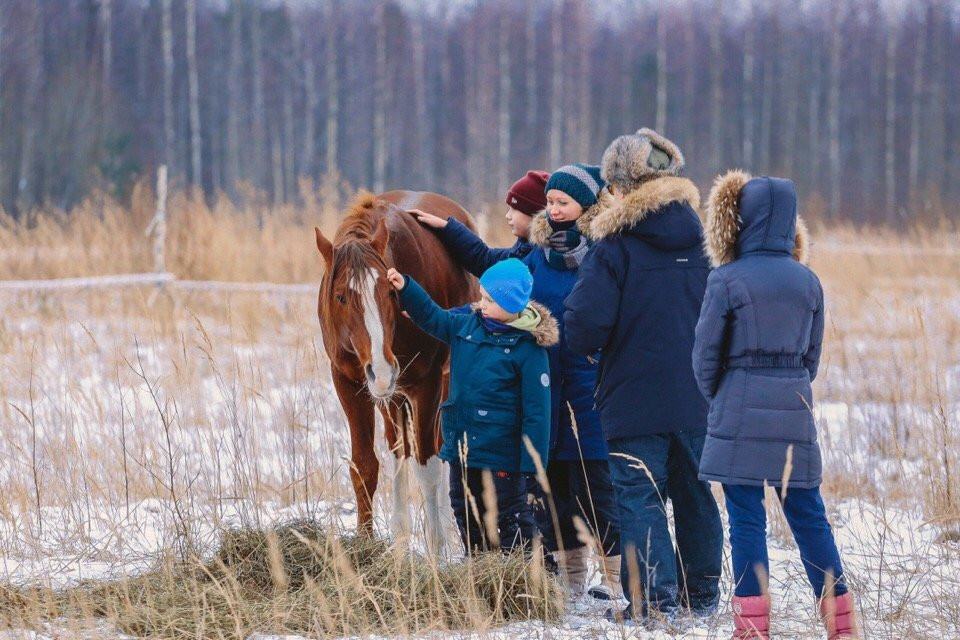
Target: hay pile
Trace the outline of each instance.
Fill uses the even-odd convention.
[[[333,536],[312,521],[297,521],[268,530],[236,530],[225,533],[220,547],[211,560],[169,565],[143,576],[107,583],[90,583],[59,593],[32,590],[0,595],[0,620],[10,626],[36,618],[38,608],[45,619],[60,618],[93,622],[106,619],[126,633],[138,636],[174,638],[245,637],[253,632],[290,633],[320,636],[418,632],[442,629],[483,629],[508,622],[530,619],[556,620],[562,613],[563,591],[544,571],[540,562],[492,553],[464,563],[442,565],[372,537]]]

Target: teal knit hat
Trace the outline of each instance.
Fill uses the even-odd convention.
[[[597,203],[600,191],[606,186],[606,182],[601,178],[599,166],[580,163],[562,166],[552,173],[545,187],[545,192],[554,189],[564,192],[576,201],[585,209]]]
[[[492,299],[508,313],[514,314],[520,312],[527,306],[532,289],[533,279],[529,269],[524,263],[514,257],[506,260],[496,263],[485,271],[479,280],[480,284]]]

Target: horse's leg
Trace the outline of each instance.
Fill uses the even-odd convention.
[[[413,399],[414,411],[414,434],[416,463],[414,471],[424,497],[425,518],[428,546],[434,553],[441,553],[443,545],[443,531],[440,508],[448,499],[445,490],[445,467],[437,455],[439,451],[439,438],[437,434],[439,427],[439,419],[438,410],[442,393],[442,386],[440,376],[436,376],[419,384]]]
[[[411,524],[409,510],[410,489],[408,480],[409,476],[407,460],[409,453],[409,445],[405,436],[406,412],[404,408],[405,398],[396,395],[390,402],[389,407],[380,408],[384,420],[385,434],[391,451],[394,455],[393,496],[393,509],[391,527],[398,539],[409,538],[411,530]]]
[[[333,372],[333,383],[349,424],[351,441],[351,464],[350,475],[357,502],[357,528],[360,533],[373,533],[372,501],[377,488],[379,468],[379,464],[374,447],[375,421],[373,406],[362,385],[357,384],[345,377]]]

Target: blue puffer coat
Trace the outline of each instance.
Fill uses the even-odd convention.
[[[452,313],[439,307],[416,281],[407,276],[405,286],[399,293],[400,304],[419,328],[451,346],[449,397],[441,408],[441,425],[444,442],[438,457],[449,462],[458,461],[460,443],[467,443],[467,467],[512,472],[534,473],[537,467],[522,440],[528,437],[544,464],[548,464],[549,413],[550,391],[546,348],[556,343],[558,335],[555,321],[544,307],[536,305],[542,321],[533,331],[515,330],[496,334],[487,330],[478,312],[467,314]]]
[[[464,263],[477,263],[489,261],[489,264],[511,258],[523,259],[533,250],[534,246],[530,241],[518,238],[512,247],[494,248],[489,247],[478,238],[475,233],[457,219],[449,217],[445,228],[435,230],[442,242],[447,246],[455,246],[463,248],[465,252],[460,257]]]
[[[548,263],[543,247],[547,246],[551,231],[545,213],[534,216],[530,229],[530,250],[522,259],[533,275],[532,299],[547,307],[558,323],[560,332],[559,344],[548,349],[551,380],[551,420],[550,458],[558,460],[578,460],[582,456],[586,460],[606,460],[609,455],[598,412],[594,408],[593,391],[597,368],[583,356],[570,349],[566,344],[565,329],[562,321],[565,299],[576,283],[578,270],[559,270]],[[503,249],[491,249],[477,236],[461,224],[455,233],[444,233],[439,236],[454,258],[469,271],[478,277],[493,264],[512,256],[505,254]],[[598,208],[592,207],[584,212],[577,224],[587,224]],[[577,435],[572,428],[571,409],[577,425]]]
[[[676,432],[701,433],[706,429],[707,404],[698,391],[691,364],[694,333],[710,268],[702,248],[702,225],[694,209],[700,204],[696,186],[688,179],[670,176],[653,179],[628,194],[621,203],[602,210],[588,226],[595,243],[581,267],[577,284],[566,301],[565,323],[567,344],[578,353],[591,354],[603,350],[595,397],[607,439],[614,439]]]
[[[821,458],[812,411],[811,383],[817,372],[824,329],[823,292],[817,276],[806,266],[806,230],[796,213],[796,193],[792,181],[766,177],[751,179],[745,172],[733,171],[717,181],[710,196],[706,247],[716,268],[711,274],[696,334],[694,368],[701,391],[710,402],[708,433],[700,465],[700,478],[731,484],[782,486],[789,454],[790,463],[788,487],[814,488],[821,483]]]

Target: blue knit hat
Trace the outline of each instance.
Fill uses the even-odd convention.
[[[606,186],[606,182],[601,178],[599,166],[580,163],[562,166],[552,173],[545,187],[545,192],[554,189],[562,191],[570,196],[585,209],[597,203],[600,191]]]
[[[486,270],[480,278],[480,284],[497,304],[507,312],[513,314],[521,312],[528,304],[532,288],[533,278],[527,266],[517,258],[511,258],[495,264]]]

